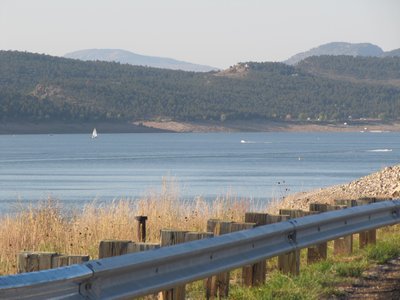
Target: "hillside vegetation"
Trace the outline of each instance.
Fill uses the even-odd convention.
[[[300,119],[323,120],[345,120],[350,115],[354,118],[375,118],[396,119],[400,112],[400,87],[332,79],[310,72],[309,68],[288,66],[282,63],[242,63],[220,72],[198,73],[125,65],[109,62],[87,62],[24,52],[0,51],[0,120],[4,122],[13,121],[29,121],[40,122],[57,120],[72,121],[126,121],[164,118],[183,121],[210,120],[216,121],[253,119],[276,120]],[[400,78],[398,66],[400,58],[387,58],[379,67],[371,60],[371,76],[375,79],[391,80]],[[349,63],[354,65],[354,72],[365,73],[364,67],[357,67],[360,63],[357,57]],[[325,64],[319,64],[318,70],[324,69],[327,73]],[[335,70],[342,70],[338,61],[333,63],[338,66]]]
[[[396,57],[386,57],[382,58],[374,57],[363,57],[341,56],[312,56],[314,57],[309,57],[299,63],[297,67],[305,71],[307,71],[315,75],[326,77],[334,79],[349,80],[368,83],[385,84],[391,84],[400,86],[400,59]]]

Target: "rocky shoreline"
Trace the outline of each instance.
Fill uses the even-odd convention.
[[[349,199],[372,198],[390,198],[388,199],[400,198],[400,164],[393,166],[387,167],[377,172],[360,178],[349,183],[311,191],[297,193],[283,198],[279,205],[280,208],[298,209],[308,210],[310,203],[321,203],[334,204],[334,201],[338,199]]]

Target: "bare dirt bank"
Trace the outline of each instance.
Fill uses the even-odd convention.
[[[260,120],[250,120],[246,121],[232,121],[218,122],[214,121],[200,122],[187,122],[165,121],[140,121],[133,123],[137,125],[176,132],[285,132],[346,132],[373,131],[400,131],[400,123],[388,123],[377,121],[360,121],[348,122],[348,124],[340,123],[333,124],[335,123],[311,122],[297,122],[293,121],[283,122],[279,122]]]

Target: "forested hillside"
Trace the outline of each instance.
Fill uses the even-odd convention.
[[[385,57],[381,58],[375,57],[364,57],[342,56],[312,56],[314,57],[309,57],[299,63],[297,67],[301,69],[317,75],[323,75],[340,78],[350,78],[366,80],[378,80],[382,82],[386,81],[389,83],[400,79],[400,59],[397,57]]]
[[[354,118],[398,118],[400,111],[400,89],[394,86],[360,83],[343,80],[334,80],[310,73],[307,68],[289,66],[282,63],[242,63],[222,72],[198,73],[168,70],[119,64],[107,62],[86,62],[44,55],[11,51],[0,51],[0,118],[3,122],[20,120],[40,122],[49,120],[82,121],[126,121],[157,118],[162,117],[177,120],[217,120],[258,118],[276,120],[297,119],[344,120],[350,115]],[[370,62],[374,69],[370,71],[374,79],[379,78],[399,77],[395,70],[399,64],[400,58],[385,58],[382,67],[377,67],[376,63]],[[360,72],[366,72],[363,68]]]

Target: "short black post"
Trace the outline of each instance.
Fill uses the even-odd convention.
[[[136,216],[135,219],[137,222],[138,220],[137,235],[138,242],[145,242],[146,240],[146,221],[148,217],[146,216]]]

